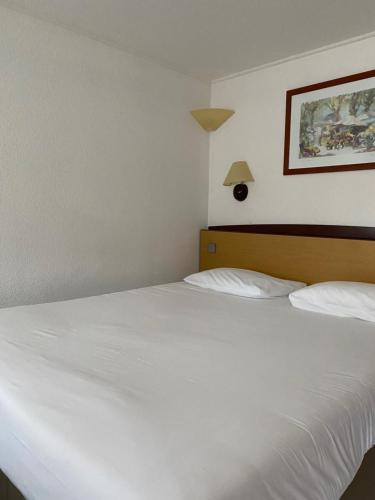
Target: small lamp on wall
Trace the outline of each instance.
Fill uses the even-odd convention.
[[[233,163],[224,181],[223,186],[230,186],[234,185],[233,192],[234,198],[238,201],[243,201],[247,198],[248,192],[247,182],[254,182],[254,179],[252,175],[248,165],[246,161],[238,161]]]
[[[234,110],[219,108],[204,108],[200,109],[195,109],[190,112],[194,118],[200,124],[203,129],[209,132],[215,131],[234,114]]]

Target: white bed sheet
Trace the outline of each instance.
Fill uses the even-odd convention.
[[[29,499],[42,500],[319,500],[338,500],[353,478],[366,451],[374,445],[375,411],[375,329],[373,324],[351,319],[329,317],[292,308],[287,299],[255,300],[226,295],[179,283],[64,302],[0,310],[0,466]]]

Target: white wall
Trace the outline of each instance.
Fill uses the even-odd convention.
[[[209,86],[80,36],[0,7],[0,306],[69,298],[179,279],[197,268],[199,228],[207,223],[208,168],[208,137],[191,118],[189,110],[209,103]]]
[[[375,170],[289,176],[282,176],[284,139],[285,90],[375,68],[375,37],[332,49],[213,84],[212,91],[212,105],[233,108],[237,112],[225,125],[210,136],[210,167],[209,224],[284,223],[310,223],[364,225],[374,226],[375,222]],[[229,167],[234,160],[248,160],[255,178],[255,183],[249,185],[249,198],[244,202],[240,203],[233,199],[231,188],[221,186]]]

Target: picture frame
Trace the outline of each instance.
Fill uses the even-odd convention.
[[[284,175],[291,175],[375,169],[375,70],[368,71],[286,91],[285,139],[284,150]]]

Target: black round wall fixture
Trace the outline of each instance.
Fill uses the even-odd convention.
[[[238,184],[234,186],[233,190],[233,194],[234,198],[238,201],[243,201],[247,198],[248,194],[248,188],[246,184]]]

